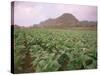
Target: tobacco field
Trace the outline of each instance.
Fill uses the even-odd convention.
[[[88,69],[93,69],[97,68],[97,35],[95,30],[80,30],[56,29],[35,29],[29,28],[21,28],[17,29],[14,29],[14,72],[17,73],[21,73],[38,72],[44,72],[61,71],[75,70]]]

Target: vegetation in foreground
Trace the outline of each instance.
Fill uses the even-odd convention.
[[[14,30],[14,73],[20,73],[37,72],[61,71],[72,70],[89,69],[93,69],[97,68],[97,42],[96,31],[94,30],[73,30],[53,29],[37,29],[19,28]]]

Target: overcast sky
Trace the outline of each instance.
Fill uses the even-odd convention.
[[[93,21],[97,21],[97,7],[95,6],[77,5],[59,4],[43,3],[26,2],[20,1],[16,1],[14,7],[14,23],[21,26],[29,26],[31,25],[40,23],[40,22],[45,20],[49,18],[54,18],[58,17],[64,13],[70,13],[74,15],[78,20],[84,20]]]

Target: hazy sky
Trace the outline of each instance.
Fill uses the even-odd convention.
[[[81,5],[76,5],[60,4],[42,3],[26,2],[20,1],[16,1],[14,7],[14,23],[21,26],[29,26],[31,25],[40,23],[40,22],[45,20],[49,18],[54,18],[58,17],[64,13],[70,13],[74,15],[78,20],[82,20],[95,21],[97,20],[97,7],[95,6],[89,6],[83,5],[85,6]]]

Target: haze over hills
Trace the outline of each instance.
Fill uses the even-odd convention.
[[[80,21],[73,15],[69,13],[65,13],[60,16],[54,19],[51,19],[51,18],[44,21],[40,22],[40,24],[34,24],[33,27],[38,28],[60,28],[73,27],[96,27],[97,23],[92,21]]]
[[[35,24],[32,26],[30,27],[37,28],[65,28],[78,27],[89,27],[96,28],[97,24],[97,22],[91,21],[86,21],[88,20],[84,21],[80,21],[73,15],[69,13],[65,13],[60,16],[56,18],[50,18],[46,20],[39,23],[40,24]],[[20,28],[20,27],[19,25],[14,25],[15,28]],[[20,26],[22,27],[24,27],[24,26]]]

